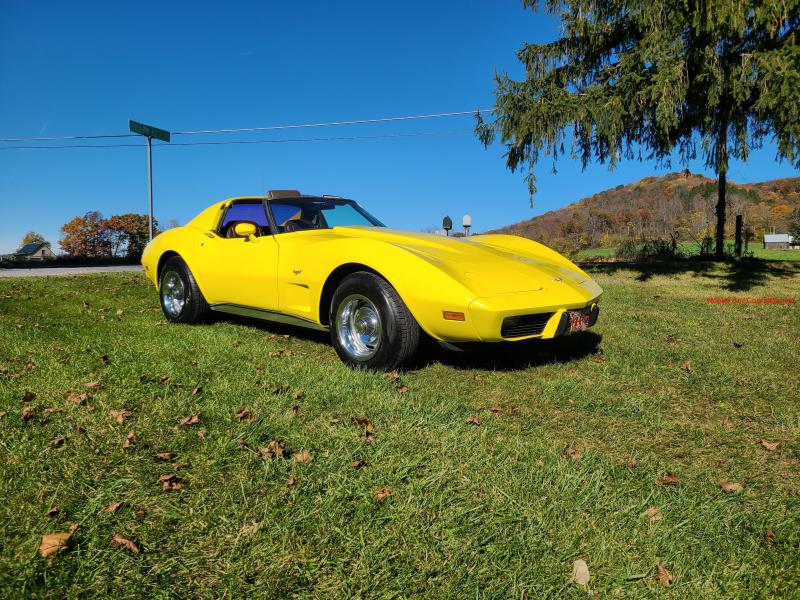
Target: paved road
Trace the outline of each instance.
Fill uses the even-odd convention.
[[[26,268],[0,269],[0,278],[21,277],[32,277],[80,275],[99,273],[128,272],[142,272],[142,267],[138,265],[118,265],[114,266],[98,266],[76,267],[48,267],[24,269]]]

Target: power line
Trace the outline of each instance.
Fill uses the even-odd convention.
[[[430,114],[355,120],[347,121],[282,125],[258,127],[186,131],[172,132],[172,135],[200,135],[226,133],[236,133],[324,127],[369,124],[460,116],[489,112],[493,109],[477,109],[473,111],[462,111]],[[34,137],[0,138],[0,142],[66,141],[73,140],[105,139],[139,137],[137,134],[104,134],[102,135],[83,135],[48,137]]]
[[[329,141],[346,141],[382,139],[463,135],[472,134],[472,131],[464,130],[456,131],[441,131],[374,135],[370,136],[348,136],[301,138],[242,140],[210,141],[198,142],[181,142],[157,144],[158,147],[192,146],[211,145],[260,144],[267,143],[299,143]],[[36,149],[52,150],[58,149],[93,148],[135,148],[146,147],[148,144],[73,144],[56,146],[38,145],[27,146],[23,145],[0,147],[0,151],[5,150]]]

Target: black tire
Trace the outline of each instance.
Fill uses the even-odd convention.
[[[421,332],[420,327],[394,288],[385,280],[373,273],[367,272],[357,272],[348,276],[340,283],[333,296],[329,310],[329,322],[332,345],[343,362],[351,367],[387,371],[403,368],[415,357],[419,344]],[[367,331],[365,335],[355,335],[356,315],[362,315],[360,323],[368,323],[361,331]],[[364,344],[362,339],[371,342],[376,323],[370,319],[375,312],[379,336],[377,342]],[[346,323],[352,323],[353,327],[347,327]]]
[[[173,256],[167,260],[161,271],[159,278],[159,294],[161,307],[165,316],[169,321],[177,323],[192,324],[202,322],[208,317],[210,309],[185,261],[180,256]],[[182,305],[175,301],[179,296],[176,291],[169,293],[182,287]]]

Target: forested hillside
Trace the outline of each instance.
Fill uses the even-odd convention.
[[[623,185],[601,192],[560,209],[499,229],[497,233],[512,233],[547,243],[558,248],[612,247],[632,239],[668,238],[675,233],[683,241],[699,240],[713,234],[716,193],[716,182],[712,179],[684,171],[655,177],[647,177],[633,184]],[[792,211],[800,208],[800,178],[788,178],[758,183],[742,184],[728,181],[727,236],[732,238],[736,215],[743,215],[745,227],[758,241],[764,232],[786,232]]]

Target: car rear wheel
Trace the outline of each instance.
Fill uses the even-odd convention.
[[[178,256],[173,256],[166,263],[162,269],[160,276],[159,290],[162,310],[166,318],[172,322],[190,324],[203,321],[209,313],[209,307],[205,299],[200,291],[192,274],[185,262]]]
[[[389,371],[406,366],[416,354],[420,338],[420,328],[403,301],[391,285],[379,276],[369,272],[357,272],[345,278],[334,293],[330,308],[329,321],[332,344],[342,361],[353,367]]]

